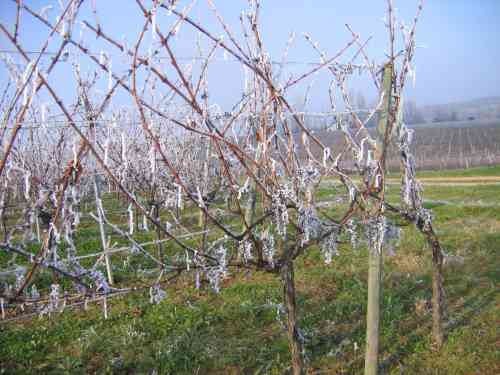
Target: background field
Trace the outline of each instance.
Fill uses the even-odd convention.
[[[414,131],[414,142],[412,146],[412,151],[416,158],[417,169],[425,170],[467,169],[471,167],[499,165],[500,161],[500,120],[496,119],[489,120],[470,120],[447,122],[418,124],[410,126]],[[340,132],[323,130],[327,125],[331,128],[331,119],[312,119],[310,120],[316,127],[318,136],[331,146],[332,150],[341,150],[344,141]],[[399,170],[399,160],[394,150],[387,166],[393,170]]]

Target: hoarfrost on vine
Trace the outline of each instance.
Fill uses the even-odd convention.
[[[377,254],[381,254],[385,236],[387,222],[384,216],[381,215],[376,217],[370,218],[366,226],[366,236],[367,238],[369,251]]]
[[[102,272],[98,270],[92,269],[89,273],[89,277],[93,280],[96,290],[106,294],[107,293],[109,293],[111,289],[105,277]]]
[[[272,206],[273,220],[276,226],[277,232],[282,236],[286,235],[287,226],[289,222],[289,217],[287,209],[287,200],[293,200],[293,193],[286,184],[279,189],[272,193]]]
[[[398,245],[401,237],[401,228],[389,222],[387,222],[385,233],[385,241],[387,244],[387,253],[390,257],[391,256],[395,255],[394,249],[395,245]]]
[[[220,284],[222,277],[222,273],[220,267],[211,267],[207,270],[206,275],[208,280],[211,288],[212,288],[215,293],[219,293],[220,291]],[[199,287],[199,280],[197,280],[197,290]]]
[[[227,276],[228,272],[227,264],[227,249],[221,244],[216,252],[216,256],[221,274],[223,277]]]
[[[159,284],[158,283],[152,286],[151,286],[149,291],[150,297],[150,303],[153,304],[160,304],[167,296],[167,295],[166,291],[162,290]]]
[[[51,284],[51,287],[49,295],[49,299],[47,304],[40,312],[40,316],[47,314],[51,315],[49,314],[56,312],[60,312],[61,310],[60,289],[60,285],[58,284]]]
[[[350,242],[353,249],[356,249],[358,244],[357,224],[355,220],[351,219],[346,223],[345,228],[346,232],[349,236]]]
[[[274,237],[270,231],[266,230],[261,236],[262,243],[263,247],[263,254],[265,259],[270,263],[273,268],[274,266],[274,258],[276,251],[275,246],[275,242]]]
[[[238,193],[237,198],[239,200],[241,200],[243,194],[245,194],[249,191],[250,183],[250,178],[248,177],[245,181],[244,185],[238,189]]]
[[[18,291],[19,290],[23,283],[26,270],[24,267],[17,267],[15,270],[15,278],[16,278],[15,283],[15,287]]]
[[[182,193],[182,189],[181,185],[175,184],[174,184],[176,187],[176,196],[175,205],[176,209],[181,210],[183,209],[183,202]]]
[[[305,168],[302,168],[297,171],[297,181],[299,185],[303,190],[307,190],[313,185],[319,182],[321,175],[319,171],[316,167],[310,165]]]
[[[323,151],[323,165],[326,169],[327,165],[327,162],[331,155],[331,151],[330,148],[326,147],[325,148]]]
[[[248,261],[253,259],[252,248],[252,243],[248,240],[244,240],[239,242],[238,249],[239,254],[245,263],[249,262]]]
[[[417,224],[420,228],[421,227],[424,232],[429,231],[432,225],[433,217],[432,211],[428,209],[422,208],[417,212]]]
[[[200,256],[196,253],[194,259],[196,264],[202,261],[201,266],[205,271],[206,276],[209,282],[210,287],[215,291],[213,292],[220,293],[220,288],[221,280],[228,275],[228,269],[227,250],[223,244],[217,244],[225,240],[224,238],[215,242],[216,249],[214,255],[216,261],[216,265],[205,265]],[[197,279],[196,281],[198,290],[200,281],[197,273]]]
[[[349,199],[349,203],[353,203],[355,200],[358,193],[358,190],[354,183],[351,181],[346,179],[346,183],[348,192]]]
[[[338,245],[337,241],[338,237],[338,229],[334,229],[321,243],[321,252],[324,258],[325,264],[331,264],[333,256],[339,256],[338,249]]]
[[[31,287],[30,294],[30,298],[34,300],[38,300],[40,298],[40,294],[35,284],[34,283]]]
[[[303,234],[302,243],[303,244],[316,237],[320,235],[322,228],[322,224],[320,220],[317,215],[316,211],[313,206],[308,206],[300,205],[298,215],[298,225],[301,230]]]

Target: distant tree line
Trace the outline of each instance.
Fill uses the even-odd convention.
[[[500,118],[500,98],[485,98],[473,100],[465,102],[440,105],[418,106],[415,100],[404,98],[403,118],[406,124],[413,125],[428,123],[452,122],[459,121],[488,120],[496,119]],[[355,109],[361,111],[368,108],[367,101],[361,92],[351,91],[351,102],[355,104]],[[374,127],[378,119],[374,118],[367,123],[369,127]],[[367,114],[361,114],[362,119]]]

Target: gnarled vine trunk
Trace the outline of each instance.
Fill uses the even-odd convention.
[[[432,247],[432,289],[433,293],[432,298],[432,316],[433,320],[432,329],[432,335],[433,341],[437,348],[439,348],[443,345],[444,339],[443,323],[445,312],[445,301],[442,272],[443,264],[443,254],[438,240],[431,234],[430,236],[430,240]]]
[[[283,285],[284,299],[287,317],[287,333],[292,362],[292,375],[304,375],[304,364],[302,355],[303,349],[299,336],[296,309],[295,287],[294,280],[294,268],[293,263],[289,261],[282,266],[281,270],[281,274]]]

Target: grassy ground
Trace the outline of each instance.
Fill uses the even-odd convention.
[[[72,310],[53,317],[0,325],[0,373],[36,373],[73,374],[96,373],[151,374],[154,369],[159,374],[282,374],[288,368],[289,356],[285,332],[276,305],[282,301],[279,282],[274,275],[255,273],[250,275],[238,274],[227,280],[219,295],[205,289],[196,291],[192,279],[182,279],[168,290],[168,298],[158,305],[149,305],[147,293],[138,293],[110,300],[109,319],[104,320],[101,306],[91,305],[88,311]],[[431,316],[428,307],[431,294],[430,250],[415,229],[407,227],[393,257],[385,257],[381,354],[384,374],[500,374],[500,230],[499,185],[482,186],[430,186],[425,190],[426,204],[436,215],[435,225],[448,254],[463,256],[466,262],[446,265],[445,284],[448,304],[447,341],[442,350],[433,350],[430,341]],[[367,261],[366,249],[362,247],[356,250],[341,246],[340,254],[330,266],[323,264],[318,250],[312,249],[298,262],[296,276],[301,327],[306,341],[307,362],[311,374],[362,374],[363,363]],[[87,236],[80,241],[88,250],[98,247],[98,237],[89,230]],[[454,171],[445,176],[463,176],[466,172]],[[392,200],[396,199],[398,193],[395,186],[390,192]],[[483,168],[471,175],[483,175]]]

